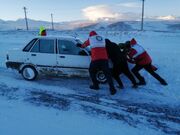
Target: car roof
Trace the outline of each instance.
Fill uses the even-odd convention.
[[[39,36],[35,38],[42,39],[61,39],[74,40],[80,40],[78,38],[71,36]]]

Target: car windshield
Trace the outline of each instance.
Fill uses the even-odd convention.
[[[24,47],[23,51],[28,52],[36,41],[37,41],[37,38],[36,38],[32,40]]]
[[[86,51],[86,54],[87,52],[89,56],[91,54],[91,50],[90,46],[87,47],[82,49]],[[83,44],[83,42],[79,39],[74,40],[78,43]]]

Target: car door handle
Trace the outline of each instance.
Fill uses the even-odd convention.
[[[36,54],[31,54],[31,56],[36,56]]]
[[[61,58],[65,58],[65,56],[58,56]]]

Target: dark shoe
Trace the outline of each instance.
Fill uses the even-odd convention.
[[[115,88],[110,88],[110,93],[111,95],[115,95],[117,91]]]
[[[161,81],[160,83],[165,86],[168,85],[166,81]]]
[[[138,86],[137,84],[133,84],[132,87],[133,88],[135,89],[139,87]]]
[[[99,86],[91,85],[90,84],[90,89],[99,90]]]
[[[146,85],[146,82],[144,81],[140,81],[140,82],[136,84],[138,85]]]
[[[124,89],[124,86],[116,86],[120,89]]]

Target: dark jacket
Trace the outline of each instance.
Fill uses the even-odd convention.
[[[105,39],[107,52],[108,54],[109,59],[111,60],[113,64],[121,64],[125,62],[127,62],[127,60],[125,52],[121,51],[119,46],[115,43],[110,41],[109,39]]]

